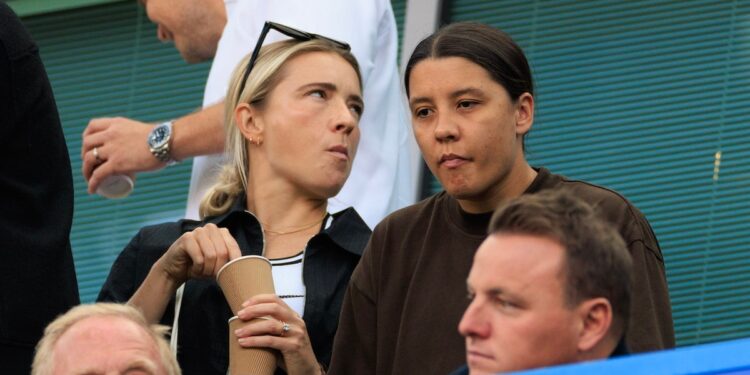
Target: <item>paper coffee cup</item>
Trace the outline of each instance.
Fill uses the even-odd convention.
[[[245,348],[240,345],[234,331],[244,325],[249,323],[241,320],[236,316],[229,319],[229,375],[271,375],[275,372],[277,352],[273,349],[265,348]],[[254,321],[262,318],[252,320]]]
[[[264,257],[258,256],[245,256],[235,259],[227,263],[218,271],[217,280],[234,315],[236,315],[242,307],[240,305],[257,294],[275,294],[270,261]]]
[[[117,199],[127,197],[132,191],[134,187],[134,183],[132,178],[126,175],[112,175],[105,178],[99,185],[96,191],[96,193],[106,198],[113,199]]]

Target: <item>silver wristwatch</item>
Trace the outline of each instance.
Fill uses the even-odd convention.
[[[174,165],[177,161],[171,157],[170,150],[170,145],[173,121],[167,121],[154,127],[148,136],[147,143],[151,152],[157,159],[170,165]]]

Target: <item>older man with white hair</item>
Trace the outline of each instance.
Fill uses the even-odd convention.
[[[133,373],[153,375],[181,375],[181,371],[172,352],[163,336],[168,327],[148,324],[140,312],[131,306],[108,303],[98,303],[89,305],[79,305],[59,317],[46,328],[44,336],[38,345],[32,368],[32,375],[72,374],[129,374]]]

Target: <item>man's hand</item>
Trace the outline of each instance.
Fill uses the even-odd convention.
[[[119,174],[127,174],[132,176],[137,172],[156,170],[167,165],[154,157],[147,145],[147,138],[154,125],[144,123],[121,117],[113,118],[99,118],[91,120],[82,135],[83,140],[81,154],[83,175],[88,182],[88,190],[90,194],[94,193],[103,179],[109,176]],[[94,147],[97,151],[95,156]]]

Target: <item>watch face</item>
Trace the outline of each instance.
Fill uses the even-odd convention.
[[[157,148],[161,146],[168,140],[170,131],[166,125],[160,125],[153,129],[153,130],[149,137],[149,145],[153,148]]]

